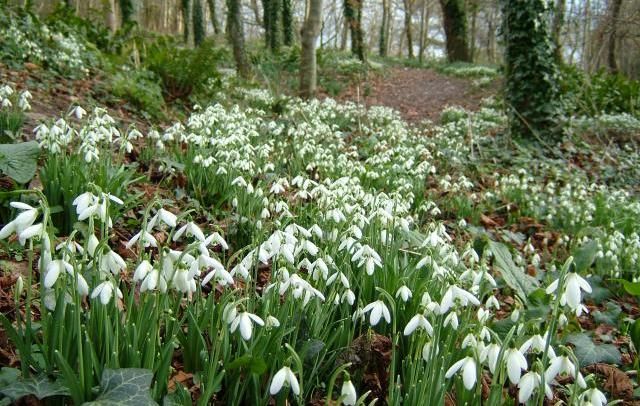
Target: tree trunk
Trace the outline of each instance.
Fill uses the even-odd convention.
[[[414,59],[413,49],[412,26],[412,0],[403,0],[404,6],[404,18],[406,39],[407,39],[408,56],[410,59]]]
[[[242,19],[241,0],[226,0],[227,10],[227,30],[229,38],[229,41],[232,47],[234,59],[236,64],[237,71],[240,77],[245,78],[249,77],[250,70],[245,51],[243,23]]]
[[[190,0],[181,0],[181,7],[183,26],[183,40],[187,45],[189,42],[189,33],[190,9],[189,4],[190,6]]]
[[[293,23],[292,4],[292,0],[281,0],[282,4],[281,13],[282,11],[282,29],[283,41],[284,45],[289,46],[293,45]]]
[[[362,6],[363,0],[344,0],[344,10],[345,18],[349,26],[351,37],[351,49],[353,54],[359,59],[364,62],[365,58],[364,42],[362,26]]]
[[[122,26],[129,24],[132,20],[134,12],[134,6],[132,0],[120,0],[119,2],[121,17],[121,22]]]
[[[210,14],[210,17],[214,31],[214,34],[218,35],[220,32],[220,28],[217,17],[216,9],[215,0],[207,0]]]
[[[302,97],[308,98],[315,96],[317,81],[316,48],[317,38],[320,32],[322,17],[322,0],[308,0],[307,3],[306,17],[303,26],[301,35],[302,39],[300,78],[300,93]]]
[[[469,39],[469,58],[472,63],[475,59],[476,46],[477,24],[477,16],[479,7],[478,0],[471,0],[469,7],[471,11],[471,23]]]
[[[205,36],[204,17],[202,7],[201,0],[192,0],[193,4],[192,13],[192,19],[194,43],[196,47],[200,45],[204,40]]]
[[[554,45],[554,56],[557,63],[561,64],[563,60],[562,44],[561,34],[564,23],[564,17],[566,5],[566,0],[556,0],[553,17],[551,32],[552,38]]]
[[[380,30],[379,51],[379,55],[383,57],[387,56],[388,47],[389,39],[389,34],[390,10],[390,4],[391,0],[382,0],[382,9],[383,7],[382,20]]]
[[[279,49],[282,42],[281,40],[282,6],[282,0],[269,0],[269,10],[268,8],[269,14],[269,47],[272,52],[277,52]]]
[[[610,31],[608,39],[608,58],[607,56],[609,72],[614,73],[618,73],[618,66],[616,58],[617,29],[619,16],[622,3],[622,0],[611,0],[610,25]]]
[[[424,57],[424,53],[427,47],[429,40],[430,13],[430,5],[429,0],[423,0],[421,12],[420,27],[419,55],[419,61],[422,63]]]
[[[440,0],[443,16],[443,22],[446,39],[446,47],[448,59],[451,62],[461,61],[464,62],[470,62],[468,42],[467,37],[466,16],[464,4],[464,0]]]

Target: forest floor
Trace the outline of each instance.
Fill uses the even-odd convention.
[[[364,87],[367,91],[363,91],[363,85],[355,85],[350,87],[337,98],[342,101],[348,100],[363,103],[368,106],[380,105],[390,107],[400,112],[403,118],[409,122],[416,123],[426,119],[438,121],[441,112],[446,106],[457,105],[471,111],[475,111],[479,109],[482,99],[496,94],[497,86],[494,82],[487,87],[477,87],[470,79],[458,78],[440,73],[433,69],[425,69],[401,67],[387,69],[384,74],[373,77]]]

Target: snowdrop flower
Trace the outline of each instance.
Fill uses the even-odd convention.
[[[378,300],[367,305],[362,311],[363,314],[370,311],[370,319],[369,319],[371,326],[377,325],[382,316],[388,324],[391,322],[391,316],[389,310],[385,304],[382,300]]]
[[[159,220],[171,228],[175,228],[177,224],[177,216],[174,214],[162,208],[160,208],[156,213],[149,221],[147,225],[147,231],[150,231],[156,224]]]
[[[17,215],[15,219],[5,225],[0,231],[0,240],[5,239],[15,232],[16,234],[20,235],[27,229],[32,226],[36,219],[39,211],[35,208],[25,203],[19,202],[10,202],[11,207],[21,210],[23,211]]]
[[[455,330],[457,330],[459,323],[458,317],[456,312],[454,311],[455,312],[450,312],[447,316],[444,321],[444,325],[445,327],[449,325]]]
[[[410,320],[407,324],[404,330],[404,335],[407,336],[412,334],[416,329],[420,328],[424,329],[431,337],[433,334],[433,328],[432,326],[423,314],[415,314]]]
[[[458,361],[451,366],[447,371],[445,375],[446,378],[449,379],[455,374],[462,369],[462,375],[464,387],[468,390],[471,390],[474,386],[476,382],[477,377],[476,368],[476,362],[474,358],[469,356]]]
[[[511,383],[513,384],[517,384],[521,377],[521,371],[527,369],[528,365],[526,359],[523,355],[518,349],[514,348],[508,348],[504,354],[504,358],[506,363],[508,376]]]
[[[342,387],[341,391],[342,403],[344,405],[355,405],[357,401],[357,396],[356,389],[351,381],[348,376],[344,381]]]
[[[265,326],[267,329],[280,327],[281,324],[280,323],[278,319],[273,316],[270,315],[266,317]]]
[[[174,235],[173,240],[178,241],[184,233],[186,236],[193,236],[200,241],[205,241],[205,237],[202,231],[199,226],[192,222],[188,222],[188,223],[178,229]]]
[[[596,406],[606,406],[607,400],[604,394],[596,388],[594,387],[589,389],[582,393],[581,397],[584,402],[588,402],[589,405]]]
[[[42,222],[38,224],[32,225],[28,227],[21,231],[18,235],[18,239],[21,246],[24,246],[27,240],[36,237],[41,238],[44,232],[44,226]]]
[[[470,303],[476,306],[480,304],[479,300],[475,296],[469,292],[454,285],[450,285],[443,297],[440,304],[440,310],[441,314],[445,313],[457,302],[462,306],[466,306]]]
[[[545,380],[549,382],[554,379],[558,375],[564,373],[576,378],[576,367],[566,355],[562,355],[552,359],[548,368],[545,373]]]
[[[409,301],[409,300],[412,296],[412,292],[406,285],[402,285],[397,291],[395,296],[396,298],[400,297],[405,303]]]
[[[518,384],[519,391],[518,398],[519,402],[524,404],[528,401],[535,390],[540,386],[541,380],[541,376],[537,372],[531,371],[522,376]],[[548,399],[553,399],[553,393],[550,386],[546,380],[545,383],[545,393]]]
[[[496,366],[497,366],[497,362],[501,348],[497,343],[492,343],[485,347],[484,347],[480,354],[480,362],[484,362],[486,360],[489,368],[492,374],[495,374]]]
[[[86,114],[87,112],[80,106],[75,106],[77,107],[73,108],[70,114],[74,116],[77,120],[81,120]]]
[[[245,311],[241,312],[238,312],[235,316],[230,322],[230,332],[233,333],[239,328],[242,338],[246,341],[250,340],[252,335],[253,327],[253,323],[263,326],[265,325],[264,321],[256,315]]]
[[[54,260],[49,263],[46,269],[46,272],[44,280],[44,287],[47,289],[52,288],[58,279],[61,273],[65,271],[73,276],[73,268],[71,264],[64,260],[58,259],[59,260]]]
[[[363,245],[360,249],[356,251],[352,257],[353,262],[359,261],[358,266],[365,266],[366,273],[370,276],[373,275],[376,266],[381,268],[382,264],[381,259],[379,255],[371,247],[367,245]]]
[[[500,305],[498,299],[493,295],[489,297],[485,303],[485,305],[487,309],[491,309],[493,308],[497,310],[501,309],[500,308]]]
[[[111,273],[116,275],[122,271],[126,271],[126,263],[120,255],[110,249],[108,252],[104,253],[100,259],[100,270],[105,273]]]
[[[545,349],[546,345],[546,341],[548,336],[548,332],[542,336],[539,334],[533,335],[520,346],[520,352],[524,354],[531,349],[532,350],[539,353],[543,353]],[[552,347],[550,345],[548,351],[548,358],[552,359],[556,357],[556,355]]]
[[[298,381],[292,370],[289,367],[285,366],[278,371],[274,376],[269,390],[271,395],[275,395],[279,393],[285,383],[288,384],[295,395],[300,395],[300,389]]]
[[[157,247],[157,241],[154,236],[147,231],[141,230],[130,239],[125,245],[126,248],[129,249],[140,239],[142,239],[143,247],[146,248],[150,246]]]
[[[568,304],[573,309],[577,308],[581,302],[581,291],[588,293],[592,292],[591,287],[587,281],[575,272],[569,272],[565,281],[565,289],[561,297],[561,305]],[[557,279],[549,285],[546,290],[546,294],[551,294],[558,289],[559,280]]]
[[[115,291],[117,297],[121,299],[123,298],[123,295],[119,288],[115,286],[112,281],[104,281],[95,288],[92,293],[91,296],[92,299],[99,297],[101,304],[105,305],[109,303],[113,295],[114,291]]]

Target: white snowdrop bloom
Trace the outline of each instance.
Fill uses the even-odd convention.
[[[504,353],[504,357],[507,369],[507,373],[510,381],[513,384],[517,384],[520,379],[522,371],[526,371],[528,367],[526,359],[523,355],[518,349],[514,348],[508,348]]]
[[[133,279],[134,282],[138,282],[144,280],[145,278],[148,274],[153,268],[152,264],[147,260],[145,259],[137,266],[134,272]]]
[[[154,236],[145,230],[141,230],[130,239],[125,245],[126,249],[130,249],[141,239],[144,248],[146,248],[150,246],[157,247],[157,241]]]
[[[415,314],[410,320],[407,324],[404,330],[404,335],[407,336],[412,334],[416,329],[420,328],[424,329],[431,337],[433,334],[433,328],[432,326],[423,314]]]
[[[164,275],[162,275],[156,268],[152,268],[149,272],[144,278],[140,286],[140,292],[152,291],[156,289],[163,293],[167,291],[167,282]]]
[[[214,232],[206,238],[203,242],[203,243],[205,247],[209,245],[209,244],[220,245],[220,246],[223,250],[227,250],[230,248],[229,247],[226,241],[218,232]]]
[[[280,392],[284,384],[287,384],[295,395],[300,395],[300,389],[298,381],[294,373],[289,367],[285,366],[278,371],[274,376],[271,383],[269,391],[271,395],[275,395]]]
[[[497,299],[494,295],[492,295],[486,300],[485,305],[487,309],[493,309],[491,308],[498,310],[500,309],[500,305],[498,300]]]
[[[104,305],[108,304],[113,296],[115,290],[115,292],[117,297],[122,299],[123,297],[122,293],[119,288],[114,285],[112,281],[104,281],[95,288],[92,293],[91,296],[92,299],[99,297],[101,303]]]
[[[568,324],[568,320],[565,314],[563,313],[561,313],[558,318],[558,324],[559,328],[563,328]]]
[[[471,333],[470,333],[466,335],[461,344],[461,348],[465,349],[465,348],[469,347],[476,348],[478,347],[478,343],[475,336]]]
[[[543,353],[546,346],[546,342],[548,335],[548,331],[543,336],[536,334],[532,336],[523,343],[520,347],[520,352],[524,354],[531,350],[538,353]],[[552,359],[556,357],[556,355],[551,345],[550,345],[548,349],[548,358]]]
[[[322,239],[324,234],[322,229],[316,224],[315,224],[308,230],[313,234],[315,234],[317,238]]]
[[[351,307],[355,302],[355,296],[354,292],[349,289],[348,289],[342,294],[340,302],[341,301],[343,303],[347,302]]]
[[[118,254],[112,250],[108,250],[107,252],[102,255],[99,261],[100,270],[105,273],[111,273],[115,275],[121,272],[126,270],[126,264],[123,258]]]
[[[13,220],[5,225],[0,231],[0,240],[5,239],[15,232],[18,236],[24,231],[33,225],[38,215],[38,209],[35,208],[27,204],[20,202],[10,202],[11,207],[12,207],[23,211],[15,217]]]
[[[175,228],[177,224],[177,216],[174,214],[162,208],[160,208],[156,213],[149,221],[147,225],[147,231],[151,231],[152,228],[157,224],[159,220],[171,228]]]
[[[21,231],[18,235],[18,239],[21,246],[24,246],[27,240],[34,238],[34,237],[41,238],[45,232],[43,223],[39,223],[30,226]]]
[[[230,322],[230,332],[233,333],[239,328],[240,333],[243,339],[247,341],[251,339],[253,331],[253,323],[263,326],[265,325],[264,321],[256,315],[245,311],[241,312],[237,312],[235,316]]]
[[[458,361],[451,366],[447,371],[445,375],[446,378],[449,379],[455,374],[462,369],[462,375],[464,387],[468,390],[471,390],[474,386],[476,382],[477,377],[476,368],[476,361],[473,357],[469,356]]]
[[[446,313],[457,301],[462,307],[466,306],[470,304],[477,306],[481,303],[479,301],[475,296],[469,292],[454,285],[450,285],[443,297],[440,304],[440,310],[442,314]]]
[[[587,281],[575,272],[569,272],[565,281],[565,289],[561,297],[561,304],[568,304],[572,309],[576,309],[582,301],[581,291],[588,293],[592,292],[591,287]],[[557,290],[559,281],[557,279],[549,285],[546,290],[546,294],[551,294]]]
[[[224,267],[212,266],[210,267],[214,269],[208,273],[203,279],[201,283],[204,287],[210,280],[214,279],[216,281],[222,286],[232,285],[235,283],[233,278],[230,273],[225,270]],[[216,260],[215,263],[219,263]]]
[[[422,357],[425,361],[429,361],[429,360],[434,350],[437,354],[439,351],[439,346],[436,345],[435,348],[432,341],[427,341],[427,342],[424,346],[422,352]]]
[[[382,300],[378,300],[369,304],[362,310],[363,314],[369,312],[370,312],[370,317],[369,321],[372,327],[373,326],[377,325],[381,318],[383,317],[387,323],[391,323],[391,316],[389,310],[385,304]]]
[[[563,355],[552,359],[549,366],[545,372],[545,380],[549,382],[553,380],[557,375],[562,374],[567,374],[575,378],[576,376],[576,367],[567,356]]]
[[[381,268],[382,264],[381,259],[379,255],[369,245],[364,245],[354,253],[351,260],[354,262],[359,261],[358,266],[365,266],[365,270],[368,276],[373,275],[376,266]]]
[[[317,258],[311,266],[312,272],[312,280],[317,281],[320,277],[325,280],[328,278],[328,274],[329,270],[327,265],[325,261],[321,258]]]
[[[527,403],[534,391],[540,386],[541,382],[541,376],[537,372],[531,371],[522,376],[518,384],[519,391],[518,398],[519,403],[523,404]],[[551,388],[547,381],[545,381],[545,393],[548,399],[553,399],[553,393]]]
[[[77,106],[72,109],[70,114],[74,116],[77,120],[81,120],[86,114],[87,112],[81,106]]]
[[[357,401],[357,395],[355,387],[350,379],[345,379],[343,383],[341,391],[342,403],[344,405],[355,405]]]
[[[340,280],[344,288],[349,289],[350,287],[350,283],[346,275],[342,272],[336,272],[328,278],[326,282],[327,286],[329,286],[333,284],[336,280]]]
[[[183,226],[176,231],[173,237],[173,241],[178,241],[184,233],[187,237],[191,236],[195,237],[198,241],[205,241],[205,237],[204,234],[198,225],[192,222],[189,222]]]
[[[412,297],[412,293],[410,289],[405,285],[402,285],[397,291],[395,296],[396,298],[400,297],[405,303],[409,301]]]
[[[65,271],[69,274],[73,276],[74,270],[71,264],[64,260],[58,259],[59,260],[54,260],[49,263],[46,269],[46,273],[44,279],[44,287],[47,289],[52,288],[58,279],[61,273]]]
[[[459,323],[457,312],[454,311],[449,313],[446,317],[444,321],[444,325],[445,327],[449,325],[455,330],[457,330]]]
[[[479,308],[477,312],[477,318],[479,322],[483,325],[484,325],[490,320],[491,316],[491,312],[487,310],[480,308]]]
[[[591,406],[607,406],[607,401],[606,396],[599,390],[594,387],[584,391],[581,395],[581,399],[587,404]]]
[[[497,343],[492,343],[483,348],[483,349],[480,353],[480,362],[485,362],[489,368],[492,374],[495,374],[498,359],[501,348]]]

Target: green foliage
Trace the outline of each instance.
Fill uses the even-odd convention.
[[[142,114],[149,116],[154,119],[161,118],[163,114],[164,101],[162,93],[162,89],[157,78],[153,72],[142,69],[125,72],[120,72],[113,76],[111,80],[111,92],[117,97],[123,98],[132,104],[137,109],[141,110]]]
[[[0,389],[0,393],[16,401],[25,396],[32,395],[41,400],[51,397],[62,396],[69,396],[69,391],[60,380],[52,381],[50,379],[45,373],[41,375],[32,377],[25,379],[17,379]],[[3,371],[7,369],[3,367]]]
[[[498,76],[498,72],[495,68],[487,66],[477,65],[471,63],[457,62],[456,63],[448,64],[439,67],[439,71],[447,75],[464,78],[495,78]]]
[[[611,74],[603,70],[591,75],[574,66],[564,66],[561,71],[561,87],[568,115],[588,116],[592,117],[604,114],[621,114],[625,113],[640,117],[640,81],[627,78],[620,74]]]
[[[164,96],[167,101],[178,99],[186,99],[194,92],[202,88],[208,79],[220,77],[217,68],[219,63],[226,58],[226,51],[220,48],[216,48],[212,43],[206,42],[196,49],[190,49],[178,46],[175,41],[167,37],[161,37],[153,44],[148,47],[144,64],[148,69],[156,74],[161,79]]]
[[[577,333],[568,337],[567,341],[575,346],[574,352],[579,362],[581,367],[597,363],[620,364],[621,360],[621,354],[618,348],[612,344],[595,344],[591,338],[586,333]]]
[[[37,142],[31,141],[14,144],[0,144],[0,172],[12,178],[18,183],[26,183],[30,181],[35,174],[39,155],[39,148]]]
[[[20,133],[26,117],[22,111],[13,109],[4,109],[0,111],[0,142],[10,142],[17,138]]]
[[[488,241],[488,249],[494,256],[496,265],[507,285],[512,288],[524,303],[526,303],[530,294],[534,292],[538,288],[539,284],[534,278],[526,274],[523,269],[515,265],[511,254],[508,249],[504,244],[492,241]]]
[[[557,71],[553,55],[553,46],[547,28],[547,15],[546,0],[501,0],[503,19],[502,34],[505,47],[505,99],[512,134],[524,136],[541,135],[546,136],[552,133],[558,111],[558,96]]]
[[[134,13],[134,9],[133,0],[119,0],[120,9],[121,11],[122,21],[123,25],[126,25],[132,22],[132,17]]]
[[[80,17],[75,13],[75,9],[67,7],[60,3],[53,12],[47,16],[45,22],[51,27],[62,33],[69,35],[77,36],[93,44],[100,50],[104,52],[110,50],[111,40],[111,34],[109,29],[104,23],[103,19],[92,19]]]
[[[86,405],[97,406],[136,405],[142,406],[147,405],[156,405],[150,393],[150,388],[153,375],[152,371],[144,369],[130,368],[124,368],[122,369],[105,369],[103,372],[100,385],[101,393],[95,401],[86,403]]]

